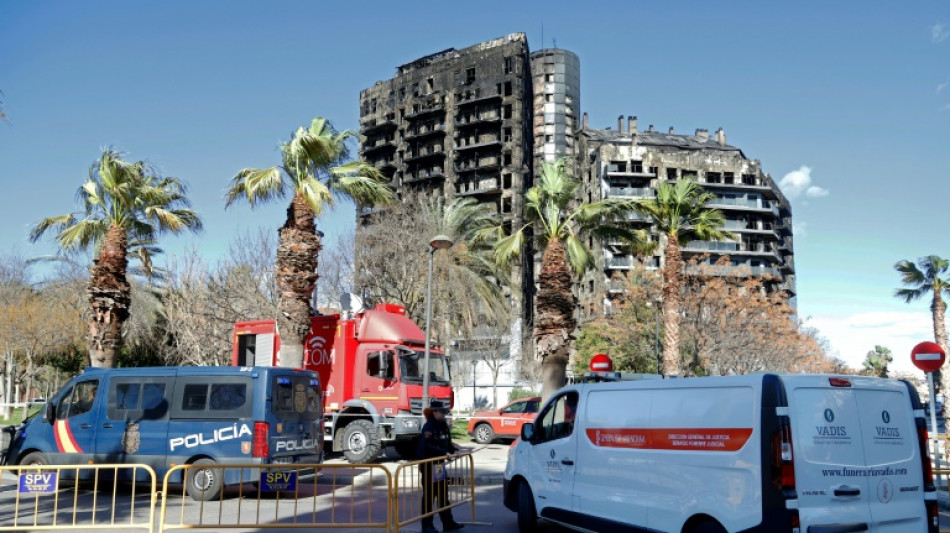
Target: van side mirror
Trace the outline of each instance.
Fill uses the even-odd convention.
[[[392,357],[392,352],[379,352],[379,371],[377,377],[383,379],[389,379],[390,358]]]
[[[533,443],[534,437],[534,427],[533,423],[527,423],[522,425],[521,430],[521,440],[525,442]]]
[[[45,421],[52,423],[55,419],[56,407],[54,403],[50,402],[46,406],[45,416],[44,417]]]

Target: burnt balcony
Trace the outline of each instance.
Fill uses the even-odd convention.
[[[483,124],[498,123],[502,121],[501,113],[497,111],[493,111],[457,117],[455,123],[457,127],[465,127]]]
[[[648,172],[644,172],[642,166],[638,165],[626,165],[608,164],[605,170],[608,179],[621,177],[628,178],[652,178],[656,177],[655,174]]]
[[[496,91],[493,91],[489,93],[483,93],[475,92],[465,96],[459,96],[456,100],[456,105],[460,107],[463,106],[468,106],[476,103],[502,99],[502,95]]]
[[[502,143],[500,139],[495,138],[491,140],[486,140],[470,144],[460,144],[456,143],[454,150],[457,152],[465,151],[469,150],[486,149],[486,151],[495,151],[501,148]]]
[[[378,152],[381,152],[387,149],[394,150],[396,149],[395,140],[389,140],[381,139],[371,143],[364,143],[360,150],[360,154],[366,155]]]
[[[644,188],[628,187],[609,187],[609,197],[621,197],[644,198],[652,198],[656,197],[656,190],[648,187]]]
[[[390,117],[386,117],[382,119],[378,119],[367,117],[361,121],[360,133],[365,136],[389,130],[395,130],[397,126],[395,119]]]
[[[491,157],[489,158],[482,158],[478,160],[468,160],[458,162],[454,167],[455,172],[460,174],[485,170],[496,170],[500,168],[500,158],[496,157]]]
[[[445,153],[441,145],[436,145],[434,146],[430,146],[422,147],[414,151],[412,151],[406,154],[405,162],[411,162],[429,158],[445,158]]]
[[[402,179],[404,184],[423,182],[429,180],[444,179],[445,177],[441,168],[432,168],[430,169],[426,169],[413,172],[407,172]]]
[[[445,111],[444,105],[440,103],[433,103],[435,104],[422,105],[418,106],[410,113],[405,115],[405,119],[413,120],[428,116],[435,113],[444,113]]]
[[[503,192],[500,178],[498,175],[482,179],[477,182],[471,182],[458,183],[456,193],[460,196],[496,195]]]
[[[435,135],[445,135],[444,124],[438,123],[436,124],[418,125],[418,126],[407,129],[404,136],[404,140],[413,140]]]
[[[381,170],[392,169],[396,169],[395,158],[389,158],[387,159],[383,159],[372,161],[371,164],[376,168]]]

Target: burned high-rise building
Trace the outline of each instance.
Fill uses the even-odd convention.
[[[423,57],[397,67],[395,76],[362,91],[360,97],[360,157],[380,169],[400,196],[411,191],[438,195],[447,200],[458,197],[471,197],[492,206],[508,229],[519,229],[523,223],[522,205],[524,192],[531,186],[533,157],[532,116],[532,84],[528,43],[524,33],[516,33],[458,50],[453,48]],[[511,328],[511,336],[522,340],[510,344],[519,351],[527,337],[523,324],[529,323],[532,310],[532,255],[524,254],[512,273],[513,288],[511,296],[513,314],[520,318]]]

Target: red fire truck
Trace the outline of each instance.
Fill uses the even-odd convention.
[[[350,463],[365,463],[375,460],[390,444],[404,457],[411,458],[414,454],[423,420],[424,332],[405,315],[404,307],[392,304],[378,304],[374,309],[352,313],[312,317],[311,330],[305,341],[304,367],[319,373],[324,390],[324,439],[333,450],[342,451]],[[274,320],[236,322],[234,331],[232,364],[239,366],[279,366],[280,348],[279,334]],[[429,367],[429,397],[454,404],[454,395],[451,387],[448,363],[440,349],[431,348]]]

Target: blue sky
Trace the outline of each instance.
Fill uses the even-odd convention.
[[[163,246],[172,254],[194,245],[210,258],[222,253],[239,231],[278,227],[283,222],[283,204],[253,211],[242,205],[224,212],[222,190],[241,167],[275,165],[278,143],[315,116],[327,116],[339,128],[358,127],[358,91],[393,75],[395,66],[449,47],[459,48],[514,32],[525,31],[533,48],[556,46],[572,50],[581,58],[581,105],[595,128],[615,125],[617,115],[638,115],[640,125],[687,132],[724,127],[729,142],[760,161],[793,199],[799,309],[848,362],[856,366],[876,343],[894,350],[897,368],[908,368],[910,346],[933,337],[927,304],[906,305],[891,296],[898,282],[894,262],[930,254],[950,256],[947,219],[950,165],[950,5],[946,2],[588,2],[315,2],[175,1],[69,2],[0,0],[0,98],[11,122],[0,125],[0,251],[33,256],[52,252],[50,243],[31,245],[26,242],[27,227],[43,217],[74,210],[73,195],[103,147],[114,146],[186,182],[207,229],[200,235],[164,239]],[[352,208],[343,206],[318,222],[331,239],[353,224]]]

